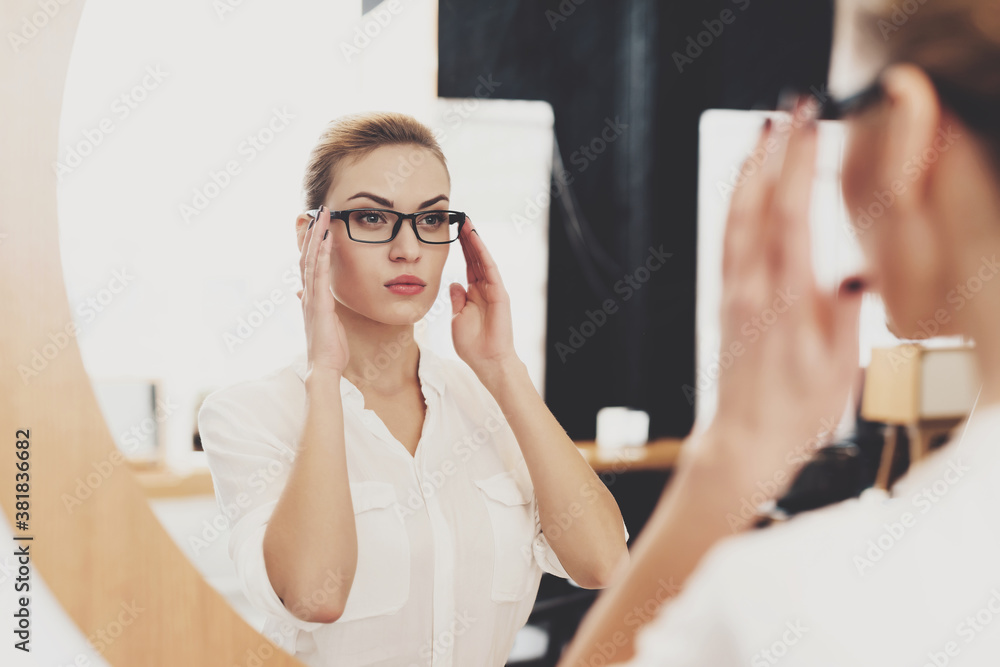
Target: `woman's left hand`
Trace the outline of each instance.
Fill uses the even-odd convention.
[[[453,341],[458,356],[471,367],[481,379],[497,372],[510,362],[517,360],[513,339],[510,299],[501,279],[498,268],[481,238],[472,225],[468,218],[459,237],[466,261],[468,290],[458,283],[451,283],[450,290],[453,312],[452,325]]]

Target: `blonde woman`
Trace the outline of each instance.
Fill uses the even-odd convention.
[[[370,113],[340,118],[328,127],[310,156],[304,183],[307,212],[296,218],[307,351],[294,364],[261,378],[218,390],[207,398],[199,414],[200,433],[216,485],[217,499],[231,521],[230,554],[250,603],[269,617],[263,632],[307,664],[344,666],[503,666],[517,632],[530,613],[543,571],[571,579],[584,588],[602,588],[628,560],[627,533],[615,501],[541,400],[513,346],[510,302],[495,263],[469,218],[450,201],[450,178],[445,159],[430,130],[409,116],[393,113]],[[461,245],[468,269],[468,287],[451,284],[453,346],[465,364],[440,358],[414,338],[414,325],[430,310],[438,293],[444,264],[454,241]]]
[[[875,77],[847,99],[826,101],[821,117],[846,121],[848,137],[843,166],[843,194],[867,262],[861,274],[844,282],[836,295],[819,290],[812,271],[808,219],[817,148],[816,104],[801,100],[789,123],[761,128],[758,147],[770,157],[736,192],[731,205],[724,245],[723,348],[740,340],[739,326],[771,302],[775,289],[794,289],[802,298],[720,378],[717,417],[693,436],[699,439],[634,546],[632,570],[596,601],[560,665],[625,664],[631,667],[771,666],[793,667],[996,666],[1000,652],[1000,272],[1000,4],[997,0],[934,0],[902,2],[878,0],[874,9],[856,15],[867,49],[879,55]],[[727,539],[744,502],[769,483],[790,479],[803,447],[823,429],[822,422],[840,417],[857,366],[859,297],[866,288],[881,293],[892,330],[904,338],[926,338],[925,327],[936,323],[942,335],[962,334],[975,340],[982,390],[972,413],[947,444],[917,465],[892,488],[891,499],[878,492],[793,518],[785,524]],[[654,617],[629,616],[629,611],[651,598],[663,579],[686,587]],[[841,1],[837,11],[853,11],[858,0]]]

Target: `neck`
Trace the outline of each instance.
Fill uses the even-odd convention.
[[[947,184],[950,195],[939,213],[953,238],[949,243],[951,250],[948,254],[953,268],[948,288],[956,300],[949,303],[948,310],[956,316],[957,332],[975,340],[977,364],[983,386],[978,405],[1000,405],[1000,263],[1000,196],[997,192],[996,177],[976,156],[976,161],[960,171],[964,177]]]
[[[337,302],[337,313],[345,329],[351,357],[343,376],[362,391],[373,390],[382,394],[392,394],[409,387],[416,381],[420,352],[414,338],[413,324],[394,325],[378,322],[365,317]]]

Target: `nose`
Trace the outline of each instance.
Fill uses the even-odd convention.
[[[395,238],[389,243],[390,247],[390,259],[393,261],[415,261],[420,258],[422,250],[421,247],[423,245],[417,237],[410,220],[405,220]]]

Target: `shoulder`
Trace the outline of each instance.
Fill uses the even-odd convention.
[[[479,405],[486,407],[492,407],[494,399],[475,373],[465,362],[457,358],[441,356],[434,354],[433,361],[434,374],[430,377],[439,381],[442,394],[447,398],[460,404],[464,407]]]
[[[297,426],[304,417],[305,403],[304,385],[293,363],[259,377],[244,380],[216,389],[207,395],[199,408],[197,417],[199,430],[206,450],[211,446],[212,442],[206,442],[206,435],[219,434],[251,433],[272,434],[280,437],[293,435]]]

